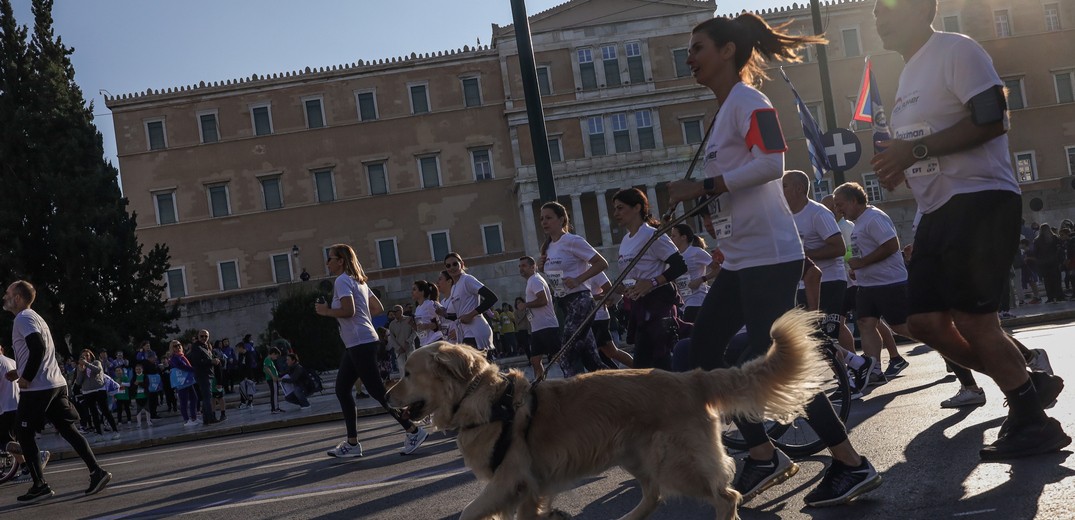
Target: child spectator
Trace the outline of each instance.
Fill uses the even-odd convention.
[[[149,406],[149,378],[144,369],[143,364],[135,364],[134,378],[130,384],[136,407],[136,421],[138,429],[142,427],[142,419],[145,418],[147,428],[153,426]]]
[[[277,414],[285,412],[278,405],[279,394],[278,396],[279,374],[276,363],[280,357],[281,351],[276,347],[269,348],[269,356],[263,361],[263,371],[266,381],[269,386],[271,411],[272,414]]]
[[[125,370],[120,366],[116,366],[113,371],[114,373],[114,380],[119,384],[120,389],[114,396],[117,413],[116,419],[120,427],[130,424],[133,421],[131,413],[130,399],[131,381]],[[126,412],[127,420],[123,421],[124,412]]]

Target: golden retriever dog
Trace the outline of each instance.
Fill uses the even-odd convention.
[[[479,352],[468,346],[441,342],[419,349],[406,361],[403,379],[387,393],[390,405],[405,409],[414,420],[430,415],[439,429],[458,430],[457,442],[465,463],[486,485],[480,495],[463,510],[460,519],[548,518],[561,513],[550,510],[554,495],[573,487],[579,480],[618,465],[638,480],[644,498],[624,519],[648,518],[663,498],[674,496],[696,497],[714,504],[718,520],[736,519],[740,495],[731,486],[736,464],[722,447],[720,415],[789,421],[802,414],[805,404],[820,390],[823,363],[815,337],[817,314],[794,310],[777,319],[770,332],[774,342],[766,355],[736,368],[676,373],[650,369],[603,371],[531,385],[518,369],[503,374]]]

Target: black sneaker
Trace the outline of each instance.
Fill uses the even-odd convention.
[[[54,492],[47,483],[40,486],[32,486],[26,494],[17,497],[17,501],[22,504],[29,504],[54,496]]]
[[[869,386],[880,386],[888,383],[888,379],[884,373],[878,369],[871,372],[869,376]]]
[[[869,376],[878,362],[873,358],[869,356],[864,356],[866,362],[858,369],[852,369],[851,373],[853,380],[853,387],[860,392],[864,392],[868,386],[869,380]]]
[[[909,363],[902,357],[896,357],[890,359],[888,367],[884,372],[884,375],[889,378],[899,375],[902,371],[908,367]]]
[[[1012,424],[1012,420],[1006,420],[1002,433],[995,442],[981,449],[979,453],[982,460],[987,461],[1011,459],[1058,451],[1071,443],[1071,439],[1063,430],[1059,422],[1053,418],[1047,418],[1043,421],[1035,421],[1026,423]]]
[[[844,504],[865,493],[878,487],[882,481],[881,477],[864,456],[861,464],[857,467],[850,467],[834,459],[820,484],[804,498],[806,505],[814,507],[820,507]]]
[[[799,469],[798,465],[790,460],[781,450],[776,449],[772,460],[763,462],[747,457],[733,487],[741,493],[743,504],[762,492],[786,480],[795,474]]]
[[[1039,401],[1044,409],[1052,408],[1055,404],[1058,396],[1064,388],[1064,382],[1061,377],[1049,374],[1045,372],[1031,371],[1029,376],[1035,388]]]
[[[88,488],[85,492],[85,495],[93,495],[103,490],[111,480],[113,474],[103,469],[99,469],[91,473],[90,478],[90,484]]]

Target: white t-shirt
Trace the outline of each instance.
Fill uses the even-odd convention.
[[[662,234],[643,255],[641,259],[628,274],[628,279],[636,280],[649,280],[661,274],[666,268],[665,260],[679,251],[668,236]],[[648,224],[643,224],[632,237],[629,233],[623,237],[619,247],[618,264],[619,270],[623,272],[639,251],[657,230]]]
[[[460,315],[475,311],[479,305],[480,299],[478,292],[484,286],[478,279],[471,275],[463,273],[460,278],[452,287],[451,295],[456,314]],[[462,336],[459,341],[465,338],[474,338],[478,344],[478,350],[484,350],[492,344],[492,330],[482,313],[472,319],[470,323],[464,323],[460,320],[457,320]]]
[[[729,192],[720,196],[710,209],[717,230],[717,244],[726,258],[721,267],[732,270],[787,262],[804,259],[802,246],[789,208],[783,195],[781,178],[784,172],[784,153],[764,153],[756,146],[748,147],[747,142],[754,111],[773,108],[768,98],[758,90],[739,82],[732,89],[717,115],[714,128],[706,144],[704,170],[707,177],[723,176]],[[764,174],[756,174],[757,167],[763,167]],[[764,164],[753,165],[757,160]]]
[[[603,298],[602,287],[605,283],[610,283],[609,279],[602,271],[590,279],[586,283],[595,299]],[[609,312],[606,306],[603,305],[598,308],[594,318],[595,321],[609,320],[610,318]]]
[[[891,123],[896,138],[912,141],[949,128],[970,115],[967,105],[971,98],[993,86],[1003,86],[989,56],[977,42],[963,34],[935,32],[906,64],[900,76],[896,99],[892,110]],[[977,147],[939,157],[929,157],[912,165],[906,172],[909,186],[922,211],[927,214],[933,212],[949,200],[953,195],[991,190],[1021,192],[1010,161],[1008,138],[1005,134]],[[1005,116],[1004,127],[1010,124]]]
[[[844,261],[846,279],[849,287],[857,285],[857,282],[850,277],[850,270],[846,265],[846,261],[851,255],[852,247],[851,237],[855,224],[842,217],[837,223],[843,238],[845,246],[845,253],[842,258]]]
[[[0,354],[0,414],[17,410],[19,391],[17,383],[12,381],[8,381],[5,375],[12,370],[16,370],[16,365],[15,360]]]
[[[865,210],[856,220],[854,229],[852,233],[852,251],[853,257],[861,258],[870,254],[883,244],[897,236],[896,230],[889,216],[882,211],[872,206],[867,206]],[[855,270],[857,285],[861,287],[880,286],[898,283],[906,281],[908,276],[901,251],[897,248],[894,253],[881,261]]]
[[[581,284],[573,289],[568,289],[563,283],[564,278],[576,278],[590,268],[590,260],[599,253],[583,238],[575,234],[565,233],[557,241],[551,242],[546,253],[546,261],[544,265],[543,272],[553,294],[558,297],[587,290],[585,286]]]
[[[25,338],[34,333],[40,334],[45,350],[38,373],[34,375],[29,387],[21,391],[33,391],[50,390],[67,384],[58,365],[52,336],[48,326],[39,314],[31,309],[25,309],[17,314],[14,320],[12,335],[12,344],[15,357],[20,376],[29,359],[29,352]]]
[[[350,297],[354,300],[355,314],[349,318],[337,318],[340,328],[340,336],[346,348],[379,341],[376,330],[373,326],[369,306],[369,286],[352,278],[344,272],[335,279],[331,308],[338,309],[342,307],[341,298]]]
[[[438,317],[436,313],[436,302],[432,300],[426,300],[415,309],[415,322],[419,325],[428,325],[434,322]],[[443,339],[443,337],[439,329],[432,330],[426,329],[419,329],[417,332],[421,347]]]
[[[706,273],[708,267],[713,261],[711,254],[697,246],[688,246],[686,250],[681,253],[687,266],[687,273],[678,277],[675,281],[677,288],[687,307],[700,307],[709,289],[708,284],[704,282],[696,289],[692,290],[689,286],[691,281],[701,279]]]
[[[824,205],[812,200],[807,200],[806,206],[799,212],[794,215],[795,223],[805,250],[811,250],[823,247],[827,239],[842,232],[833,215]],[[821,282],[846,280],[846,273],[843,260],[843,254],[834,258],[813,261],[822,272]]]
[[[527,279],[525,294],[525,302],[532,302],[537,300],[538,294],[543,292],[545,294],[547,303],[545,306],[527,309],[527,316],[530,322],[532,332],[536,332],[548,328],[558,328],[559,325],[553,305],[551,290],[543,278],[539,274],[534,274]]]

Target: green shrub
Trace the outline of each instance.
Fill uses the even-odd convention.
[[[272,319],[269,324],[269,331],[274,330],[278,331],[281,337],[288,340],[306,368],[320,371],[338,368],[344,347],[340,338],[338,324],[335,319],[314,314],[314,304],[321,293],[312,288],[298,287],[282,297],[272,311]]]

